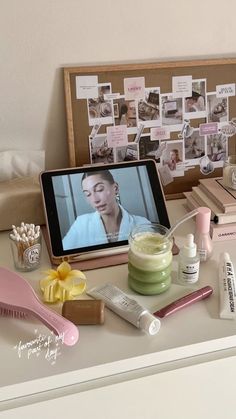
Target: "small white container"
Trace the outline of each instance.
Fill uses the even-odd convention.
[[[180,250],[179,257],[179,261],[178,278],[180,283],[185,285],[186,284],[192,284],[197,282],[199,278],[199,272],[200,258],[197,252],[197,247],[194,242],[194,238],[193,234],[187,234],[187,242],[184,247]]]

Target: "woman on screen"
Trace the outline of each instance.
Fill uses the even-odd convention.
[[[78,216],[63,239],[63,249],[65,250],[101,244],[127,240],[132,229],[136,224],[151,223],[144,217],[130,214],[119,204],[119,187],[109,170],[102,170],[100,171],[84,173],[81,182],[84,195],[89,203],[96,212],[85,214]]]

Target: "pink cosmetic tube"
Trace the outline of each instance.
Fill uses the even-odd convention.
[[[184,296],[159,310],[153,313],[153,315],[159,318],[164,318],[185,307],[208,297],[212,294],[213,290],[211,286],[206,286],[202,288]]]

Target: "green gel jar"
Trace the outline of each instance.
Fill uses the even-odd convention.
[[[153,223],[136,226],[132,231],[129,237],[129,243],[130,247],[128,255],[128,281],[130,288],[139,293],[145,295],[152,295],[161,294],[169,288],[171,284],[172,258],[172,249],[173,241],[172,237],[167,238],[163,236],[168,232],[167,228],[159,224]]]

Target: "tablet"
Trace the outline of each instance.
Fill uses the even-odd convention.
[[[132,228],[138,224],[143,224],[153,222],[161,224],[169,229],[170,225],[165,203],[164,195],[154,160],[144,160],[104,165],[96,165],[41,172],[40,178],[46,221],[52,256],[60,261],[65,260],[71,261],[89,259],[112,254],[127,252],[128,248],[128,238]]]

